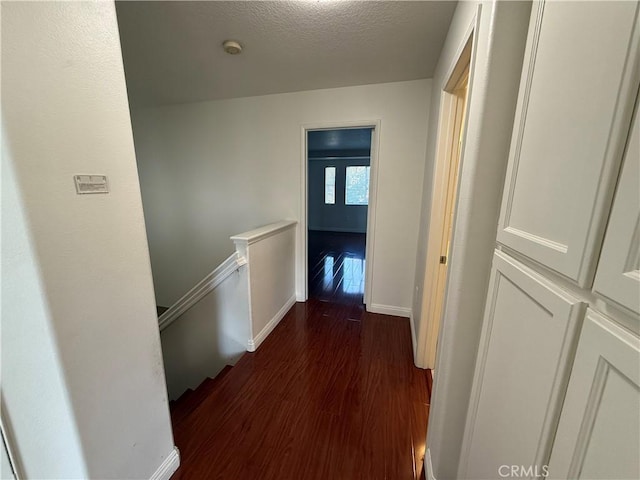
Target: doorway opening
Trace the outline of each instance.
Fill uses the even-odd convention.
[[[309,298],[327,302],[357,306],[362,312],[365,301],[367,236],[370,199],[372,141],[373,127],[311,130],[306,130],[307,204],[307,289]]]
[[[473,42],[474,37],[470,36],[449,76],[442,95],[438,133],[433,189],[429,225],[429,237],[428,241],[421,316],[423,320],[418,334],[417,357],[417,364],[434,372],[436,360],[437,344],[444,304],[449,261],[449,254],[454,222],[454,216],[457,199],[458,178],[464,135]]]

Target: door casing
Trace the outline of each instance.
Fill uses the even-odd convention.
[[[308,297],[308,249],[307,240],[308,218],[308,162],[307,131],[322,130],[372,128],[370,163],[369,194],[369,202],[367,214],[366,243],[365,256],[367,264],[365,274],[364,305],[370,305],[373,280],[373,271],[375,247],[375,228],[378,178],[378,159],[381,119],[359,121],[340,121],[305,124],[301,128],[301,176],[300,221],[298,227],[298,239],[296,283],[296,300],[300,302],[306,301]]]
[[[470,93],[469,88],[472,71],[473,29],[452,67],[441,96],[440,115],[438,128],[436,158],[434,169],[430,217],[423,293],[415,362],[420,368],[435,369],[437,342],[442,317],[449,260],[448,246],[453,228],[458,189],[458,174],[463,150],[465,126]],[[440,259],[443,255],[447,258],[446,263],[441,265]]]

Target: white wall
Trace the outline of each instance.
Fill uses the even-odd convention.
[[[15,480],[15,475],[14,475],[8,452],[6,446],[4,442],[4,438],[2,438],[2,444],[0,454],[0,479],[5,480]]]
[[[39,271],[38,262],[13,168],[13,160],[6,136],[3,131],[2,147],[2,260],[0,352],[1,356],[2,407],[10,425],[8,440],[19,453],[19,459],[25,475],[31,478],[87,478],[86,469],[75,420],[66,387],[62,366],[51,323],[51,314]],[[6,31],[3,23],[3,36]],[[3,14],[3,20],[9,15]]]
[[[247,268],[243,267],[228,277],[213,290],[180,316],[161,333],[163,355],[169,398],[175,401],[187,388],[196,389],[207,377],[214,378],[227,365],[234,365],[247,348],[247,341],[251,337],[249,311]]]
[[[431,198],[431,190],[441,95],[451,69],[465,42],[479,5],[481,5],[479,26],[474,47],[475,67],[470,83],[466,139],[462,154],[454,232],[451,245],[446,299],[438,343],[435,379],[427,442],[435,476],[438,480],[457,479],[457,468],[481,328],[500,204],[530,11],[530,2],[459,2],[434,75],[429,126],[427,161],[424,182],[414,302],[416,329],[421,325],[420,309],[424,287],[423,283]]]
[[[3,197],[2,344],[3,395],[27,475],[33,478],[149,478],[173,450],[173,445],[150,268],[114,4],[110,2],[2,3],[2,67],[3,163],[3,191],[15,189],[7,204]],[[80,173],[107,174],[112,192],[106,195],[76,195],[72,175]],[[4,177],[13,168],[16,178]]]
[[[430,80],[413,81],[311,91],[143,109],[133,112],[134,133],[158,304],[169,306],[230,254],[234,248],[227,238],[232,234],[286,218],[301,218],[302,126],[309,124],[381,120],[379,157],[378,204],[376,223],[372,302],[409,311],[411,304],[425,156]]]
[[[249,302],[251,336],[247,346],[249,351],[255,351],[266,337],[270,333],[289,310],[296,300],[295,283],[295,263],[296,221],[283,221],[231,237],[239,255],[247,259]]]

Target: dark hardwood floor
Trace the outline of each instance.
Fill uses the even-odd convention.
[[[289,479],[322,480],[386,479],[395,480],[421,478],[429,407],[426,372],[413,366],[409,321],[404,318],[373,314],[362,311],[358,319],[353,318],[354,303],[325,302],[314,298],[305,303],[297,303],[255,353],[247,353],[221,378],[211,382],[210,392],[189,415],[174,419],[174,436],[181,455],[181,466],[174,476],[175,480],[200,479]]]
[[[308,235],[308,288],[309,298],[343,304],[350,304],[356,306],[363,306],[363,299],[366,261],[365,257],[366,235],[354,233],[323,232],[309,230]]]

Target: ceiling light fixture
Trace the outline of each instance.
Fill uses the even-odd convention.
[[[242,49],[242,47],[240,43],[236,41],[232,40],[225,40],[222,45],[224,49],[225,52],[232,55],[236,55],[241,53]]]

